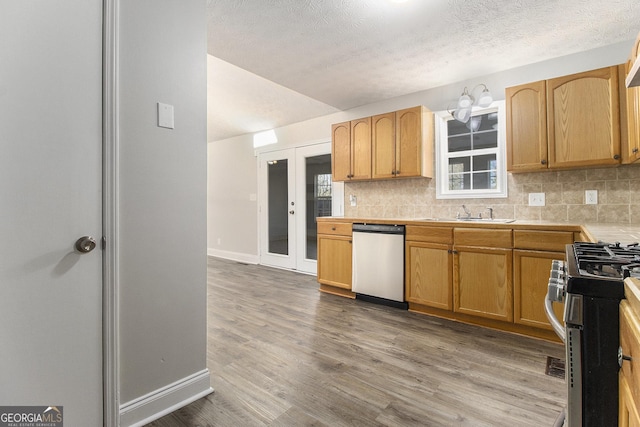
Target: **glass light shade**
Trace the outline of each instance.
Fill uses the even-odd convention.
[[[482,120],[482,116],[474,116],[469,119],[469,120],[466,125],[467,128],[474,132],[476,132],[480,127]]]
[[[493,101],[492,95],[491,94],[488,89],[485,88],[477,100],[477,105],[480,107],[488,107]]]
[[[463,108],[471,107],[472,103],[473,105],[473,100],[469,95],[466,88],[465,89],[463,93],[460,97],[457,104],[458,109]]]
[[[470,107],[456,109],[453,114],[454,119],[458,121],[463,123],[467,123],[469,121],[471,114],[471,107],[469,106]]]

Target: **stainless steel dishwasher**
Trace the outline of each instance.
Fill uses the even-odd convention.
[[[357,298],[394,306],[407,309],[407,305],[404,299],[404,257],[405,225],[397,225],[354,223],[352,227],[353,234],[352,238],[353,242],[352,258],[353,264],[352,289]]]

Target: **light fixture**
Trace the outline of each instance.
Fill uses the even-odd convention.
[[[253,144],[254,148],[262,147],[263,146],[278,143],[277,137],[274,130],[273,129],[265,131],[254,134],[253,139]]]
[[[456,109],[451,113],[454,119],[463,123],[467,123],[471,117],[472,107],[476,106],[484,108],[489,106],[493,101],[492,95],[485,84],[480,84],[476,86],[469,92],[467,87],[465,87],[457,103]],[[485,88],[476,99],[473,95],[474,91],[481,86]],[[472,125],[472,127],[479,126],[479,122],[477,125]]]

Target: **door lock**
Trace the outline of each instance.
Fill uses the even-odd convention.
[[[78,252],[83,253],[87,253],[92,251],[96,246],[96,242],[94,238],[90,236],[84,236],[80,238],[75,242],[75,248]]]

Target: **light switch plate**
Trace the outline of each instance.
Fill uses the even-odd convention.
[[[545,206],[545,193],[529,193],[529,206]]]
[[[174,129],[174,109],[173,105],[165,104],[157,102],[158,114],[158,126],[170,129]]]
[[[598,194],[597,190],[586,190],[585,193],[585,204],[598,204]]]

